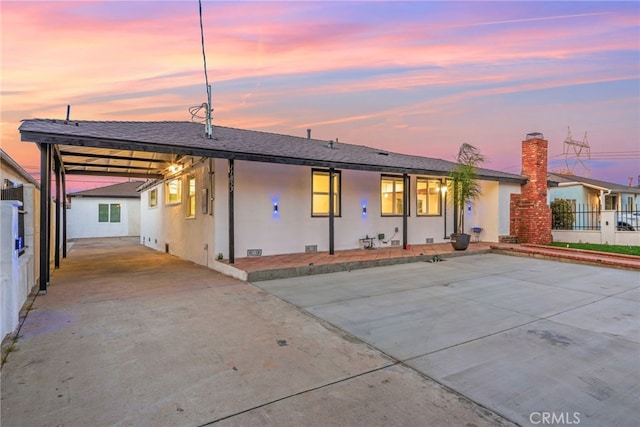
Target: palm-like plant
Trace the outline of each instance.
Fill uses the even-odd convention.
[[[478,167],[485,161],[485,157],[479,153],[478,149],[472,145],[464,143],[460,146],[457,156],[457,163],[450,173],[448,183],[448,193],[452,194],[451,205],[457,210],[458,216],[458,221],[456,231],[459,234],[464,233],[463,226],[464,209],[467,202],[472,201],[478,198],[480,194],[480,185],[478,181]]]

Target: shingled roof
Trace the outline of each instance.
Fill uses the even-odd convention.
[[[135,198],[140,198],[140,195],[136,189],[146,182],[142,181],[130,181],[128,182],[118,183],[111,185],[70,193],[69,196],[74,197],[90,197]]]
[[[108,121],[72,121],[41,119],[23,120],[19,129],[23,140],[44,144],[75,145],[76,157],[81,156],[76,147],[90,147],[114,150],[124,150],[146,153],[152,152],[176,155],[187,155],[299,165],[375,171],[396,173],[425,174],[437,176],[446,176],[456,163],[445,160],[390,152],[361,145],[333,142],[279,134],[217,126],[213,126],[213,139],[206,138],[203,125],[191,122],[130,122]],[[479,174],[482,179],[507,182],[524,183],[527,177],[488,169],[480,169]]]
[[[622,185],[580,176],[560,173],[548,173],[548,180],[560,184],[562,183],[567,184],[582,184],[618,192],[634,194],[640,194],[640,188]]]

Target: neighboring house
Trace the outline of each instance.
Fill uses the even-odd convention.
[[[203,125],[187,122],[105,122],[32,119],[23,121],[20,130],[23,141],[37,142],[55,161],[66,174],[114,174],[155,179],[141,187],[141,243],[215,269],[225,268],[218,260],[225,259],[232,265],[236,256],[250,256],[338,250],[372,246],[379,247],[445,242],[453,231],[454,215],[446,201],[452,197],[442,190],[455,163],[438,159],[395,153],[364,146],[312,139],[308,130],[307,138],[214,126],[211,139],[207,137]],[[534,168],[519,175],[486,169],[478,170],[483,195],[465,212],[464,231],[477,229],[480,240],[494,242],[515,233],[523,241],[550,241],[550,217],[546,197],[546,173],[547,143],[538,132],[523,140],[523,166],[544,163],[544,169]],[[527,185],[528,177],[532,177],[532,186]]]
[[[19,311],[24,304],[30,292],[38,281],[39,249],[39,206],[40,188],[39,183],[4,151],[0,149],[0,182],[2,198],[1,206],[0,247],[0,285],[2,294],[0,298],[1,303],[0,312],[0,340],[17,327],[19,319]]]
[[[601,244],[630,245],[636,246],[640,244],[640,188],[628,186],[572,175],[556,173],[548,173],[548,180],[550,184],[548,193],[550,203],[561,198],[570,202],[570,212],[563,212],[560,205],[554,217],[552,234],[555,241],[571,243],[582,242]]]
[[[69,201],[67,208],[68,238],[114,237],[133,236],[140,236],[140,195],[136,190],[145,181],[130,181],[93,189],[75,192],[68,195]]]
[[[635,212],[639,210],[640,200],[640,187],[627,186],[573,175],[557,173],[548,173],[548,181],[557,185],[549,188],[549,202],[558,199],[565,199],[571,201],[574,206],[578,206],[582,205],[592,207],[598,210],[602,209],[607,210],[615,210],[625,212]]]

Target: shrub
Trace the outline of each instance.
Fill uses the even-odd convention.
[[[565,199],[557,199],[552,201],[550,205],[552,213],[552,229],[567,230],[573,229],[573,224],[575,219],[573,211],[571,202]]]

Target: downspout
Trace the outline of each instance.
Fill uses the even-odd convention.
[[[612,190],[611,189],[607,189],[606,192],[606,194],[604,190],[600,190],[600,210],[601,210],[606,206],[605,199],[606,196],[610,195]]]

